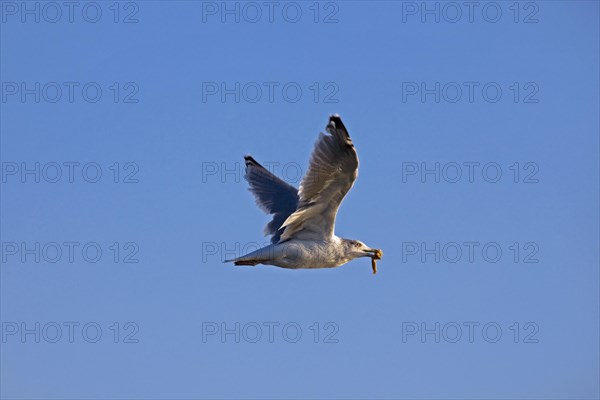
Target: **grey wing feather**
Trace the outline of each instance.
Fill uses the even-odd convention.
[[[283,224],[285,231],[281,237],[282,241],[293,237],[301,239],[330,239],[334,234],[335,218],[339,207],[344,197],[353,185],[358,173],[358,158],[355,148],[339,115],[332,115],[329,120],[326,130],[328,134],[321,133],[315,145],[310,161],[308,170],[301,183],[299,191],[300,202],[297,209]]]
[[[273,219],[265,227],[264,231],[265,235],[273,235],[270,242],[275,243],[279,242],[281,235],[285,229],[281,227],[286,219],[297,209],[299,199],[298,190],[284,181],[274,175],[250,156],[244,156],[246,168],[245,178],[248,182],[250,186],[249,190],[254,194],[258,206],[265,212],[273,215]]]

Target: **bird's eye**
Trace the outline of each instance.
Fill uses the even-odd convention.
[[[354,245],[356,247],[361,247],[361,246],[360,242],[355,242]]]

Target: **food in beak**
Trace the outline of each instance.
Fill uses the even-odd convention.
[[[371,262],[372,266],[373,274],[375,274],[377,273],[377,269],[376,260],[378,260],[382,258],[382,251],[379,249],[375,249],[373,253],[372,260]]]

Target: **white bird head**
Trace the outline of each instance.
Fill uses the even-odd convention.
[[[342,239],[345,246],[346,254],[350,259],[353,259],[363,257],[369,257],[377,259],[381,258],[382,254],[381,250],[377,249],[371,248],[364,243],[358,240],[346,239]]]

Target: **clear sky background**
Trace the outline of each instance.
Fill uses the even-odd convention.
[[[5,398],[599,398],[599,5],[595,1],[481,2],[473,9],[437,3],[373,1],[275,3],[272,18],[263,2],[226,6],[240,14],[224,14],[222,2],[156,1],[78,3],[69,22],[69,7],[39,5],[39,23],[22,9],[36,4],[1,1],[1,244],[1,394]],[[339,210],[336,233],[384,250],[375,277],[366,258],[329,270],[286,270],[268,266],[236,267],[221,261],[268,240],[261,235],[268,218],[257,208],[242,176],[243,155],[249,153],[297,186],[318,134],[332,112],[341,114],[362,160],[358,180]],[[439,21],[420,7],[439,10]]]

